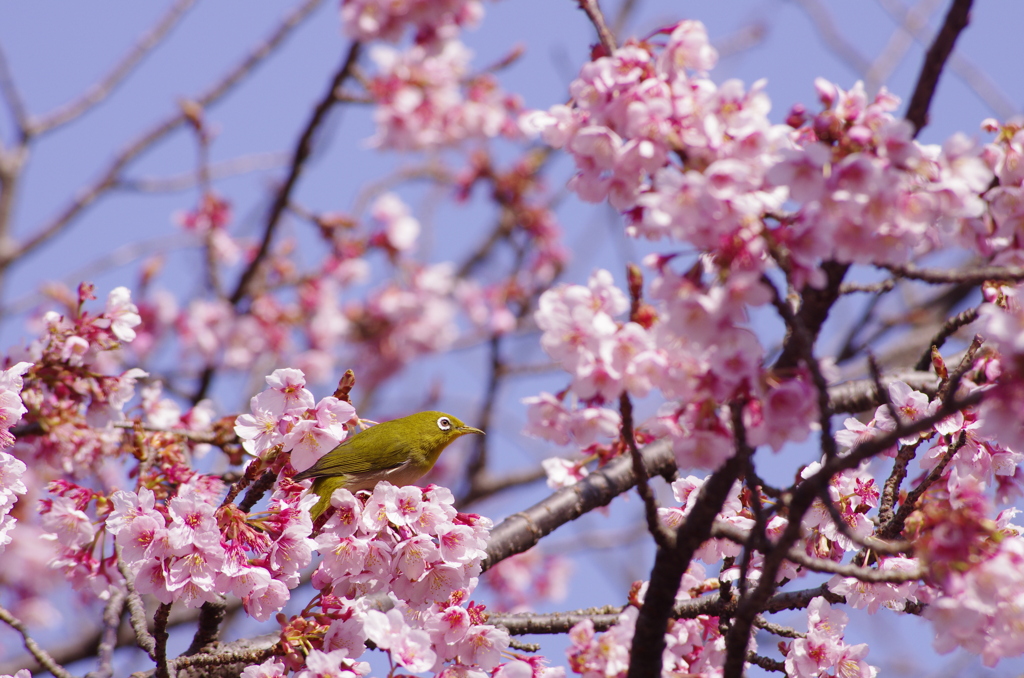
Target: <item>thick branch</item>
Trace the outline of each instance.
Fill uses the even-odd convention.
[[[636,624],[628,674],[628,678],[656,678],[661,675],[662,657],[665,646],[665,633],[682,577],[689,565],[695,551],[709,537],[715,517],[721,510],[730,489],[745,465],[744,456],[738,452],[709,477],[700,490],[696,503],[677,530],[672,548],[658,548],[647,593]]]
[[[945,18],[943,25],[926,54],[914,92],[909,102],[906,118],[914,127],[916,135],[928,123],[928,112],[941,74],[953,50],[956,40],[968,24],[973,0],[954,0]]]
[[[492,530],[487,548],[487,556],[483,564],[484,571],[504,559],[532,548],[545,536],[560,526],[612,501],[615,497],[630,490],[637,482],[630,455],[622,455],[572,486],[563,488],[531,507],[509,516]],[[641,453],[649,476],[675,473],[676,465],[669,441],[661,440],[646,446]]]

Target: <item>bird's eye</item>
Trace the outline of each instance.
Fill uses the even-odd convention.
[[[447,431],[451,429],[452,425],[450,419],[447,417],[440,417],[437,421],[437,425],[441,431]]]

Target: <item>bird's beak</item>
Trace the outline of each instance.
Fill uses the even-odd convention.
[[[471,434],[476,434],[485,435],[485,432],[482,430],[474,427],[468,426],[463,426],[458,429],[460,435]]]

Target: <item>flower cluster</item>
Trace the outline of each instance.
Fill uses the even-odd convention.
[[[866,537],[873,532],[874,526],[866,514],[879,505],[880,493],[873,476],[869,473],[866,462],[855,469],[849,469],[831,476],[828,486],[829,500],[842,519],[842,526],[836,525],[831,513],[821,500],[817,498],[803,518],[803,525],[808,535],[808,552],[818,557],[841,560],[846,552],[855,550],[860,547],[853,539]],[[801,478],[809,478],[821,469],[822,463],[811,463],[801,471]]]
[[[1024,624],[1024,599],[1022,595],[1024,555],[1024,528],[1010,522],[1019,512],[1015,509],[1004,510],[994,519],[990,518],[992,507],[984,492],[984,482],[970,476],[961,477],[954,467],[947,488],[933,487],[907,521],[907,533],[914,543],[915,552],[928,569],[930,583],[938,589],[925,597],[929,603],[923,615],[935,625],[935,646],[942,653],[961,645],[982,657],[986,665],[993,666],[1003,657],[1016,656],[1024,652],[1020,634],[1012,631]]]
[[[103,313],[94,314],[84,308],[87,301],[94,299],[92,285],[82,284],[74,301],[68,300],[68,313],[47,312],[42,318],[43,334],[28,347],[27,356],[33,364],[24,374],[23,401],[29,415],[47,433],[31,440],[33,458],[45,460],[49,465],[66,473],[85,473],[103,456],[116,454],[121,434],[111,424],[124,419],[124,408],[134,395],[136,381],[149,375],[141,369],[133,368],[116,375],[105,374],[117,365],[115,351],[136,337],[135,327],[142,321],[126,287],[119,287],[110,292]]]
[[[878,670],[864,661],[869,651],[867,644],[848,645],[844,640],[844,633],[849,617],[841,611],[832,609],[824,598],[815,598],[808,607],[808,631],[806,637],[794,640],[787,649],[785,665],[786,675],[796,678],[817,678],[826,674],[854,678],[874,678]]]
[[[729,290],[718,284],[706,286],[691,274],[677,275],[664,260],[652,261],[660,270],[650,292],[659,305],[640,304],[628,321],[617,320],[631,305],[607,271],[594,272],[587,285],[560,285],[542,294],[534,317],[542,330],[541,345],[573,378],[561,399],[547,393],[523,400],[528,406],[528,433],[565,445],[571,441],[585,449],[601,440],[618,438],[620,414],[605,404],[616,404],[621,393],[642,397],[657,389],[667,399],[655,416],[637,427],[644,442],[659,438],[670,438],[680,467],[715,468],[734,453],[730,412],[721,403],[740,393],[750,398],[743,414],[750,442],[780,449],[786,441],[802,441],[817,424],[816,393],[808,372],[801,367],[783,377],[766,373],[760,362],[764,351],[754,334],[744,326],[746,306],[764,303],[767,291],[755,280],[736,275],[730,279]],[[577,406],[566,406],[561,400],[571,391],[577,398]]]
[[[227,265],[232,265],[238,262],[242,255],[241,246],[227,234],[227,227],[232,218],[231,204],[213,192],[205,192],[202,197],[200,204],[196,209],[176,215],[174,219],[183,229],[196,235],[211,251],[218,262]]]
[[[314,541],[323,558],[313,575],[313,585],[321,590],[318,614],[290,619],[281,631],[290,667],[310,666],[311,654],[302,659],[302,647],[312,643],[324,653],[341,652],[342,669],[354,671],[367,639],[389,654],[393,662],[413,672],[439,671],[447,664],[454,670],[496,670],[509,643],[508,633],[484,622],[483,607],[466,602],[477,583],[491,521],[475,514],[460,514],[455,510],[453,493],[443,487],[396,487],[382,480],[369,495],[338,489],[332,496],[333,512]],[[368,595],[385,593],[394,607],[386,612],[370,608]]]
[[[495,78],[488,74],[471,76],[469,72],[470,51],[458,40],[448,40],[436,46],[415,45],[402,52],[387,46],[376,46],[371,53],[379,71],[369,83],[370,94],[378,105],[373,115],[378,129],[370,143],[376,147],[402,151],[427,149],[453,145],[465,140],[518,135],[514,120],[521,106],[518,99],[502,92]]]
[[[20,397],[23,385],[22,375],[31,367],[31,363],[21,362],[0,373],[0,554],[11,540],[9,533],[14,526],[15,520],[10,514],[19,494],[24,494],[28,491],[22,479],[26,469],[25,463],[2,449],[14,444],[14,438],[9,429],[19,422],[26,410]]]
[[[268,388],[250,400],[251,414],[243,414],[236,418],[235,432],[242,441],[245,450],[255,456],[265,456],[278,445],[283,446],[283,451],[290,452],[291,465],[298,471],[306,470],[348,436],[347,424],[355,420],[355,411],[350,403],[328,395],[315,404],[313,395],[305,386],[304,374],[299,369],[286,368],[276,370],[266,378]]]
[[[748,91],[735,79],[718,85],[703,75],[717,60],[702,24],[686,20],[659,33],[666,39],[630,43],[585,65],[571,86],[572,104],[526,115],[521,122],[526,131],[542,134],[546,143],[572,153],[578,172],[569,184],[585,201],[608,201],[631,218],[631,234],[653,239],[668,237],[717,254],[720,266],[736,269],[764,268],[768,251],[766,215],[779,215],[788,198],[800,206],[771,229],[770,241],[787,248],[796,282],[821,276],[814,265],[823,258],[860,262],[899,262],[942,241],[931,225],[939,222],[951,235],[982,214],[984,204],[979,198],[993,175],[966,138],[954,137],[941,148],[916,144],[910,124],[891,115],[899,101],[884,90],[870,102],[860,83],[847,92],[821,79],[815,83],[824,110],[812,118],[799,109],[788,117],[788,125],[771,125],[767,116],[770,106],[761,80]]]
[[[151,594],[162,603],[183,602],[188,608],[217,600],[225,592],[231,592],[242,600],[246,612],[258,620],[267,620],[287,602],[290,589],[300,584],[300,571],[310,563],[315,544],[310,537],[312,526],[308,511],[316,497],[300,498],[301,488],[279,489],[274,493],[264,516],[247,516],[232,504],[220,505],[221,485],[204,476],[196,476],[191,482],[181,485],[174,495],[158,502],[155,492],[143,486],[138,492],[116,491],[110,497],[111,509],[104,523],[107,531],[113,534],[122,558],[135,578],[135,587],[141,593]]]
[[[964,245],[978,250],[983,256],[992,257],[992,262],[1001,265],[1020,265],[1022,241],[1019,229],[1024,212],[1024,173],[1021,160],[1024,155],[1024,121],[1018,117],[1001,124],[991,118],[982,122],[982,128],[997,135],[995,140],[985,147],[982,156],[987,166],[994,174],[997,184],[986,192],[983,197],[989,208],[983,217],[968,221],[961,230]]]
[[[483,10],[481,0],[400,0],[383,2],[379,0],[344,0],[341,9],[342,22],[347,33],[354,38],[361,40],[384,40],[395,42],[401,39],[407,26],[415,29],[417,42],[427,44],[456,32],[463,26],[473,26],[482,18]]]

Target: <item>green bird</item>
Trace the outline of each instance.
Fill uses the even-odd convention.
[[[311,491],[319,496],[319,501],[309,512],[314,523],[331,505],[331,496],[335,489],[346,488],[353,492],[373,489],[379,481],[386,480],[398,487],[413,484],[433,467],[442,451],[454,440],[466,434],[485,434],[482,430],[465,424],[454,416],[439,411],[425,411],[375,425],[348,438],[321,458],[311,467],[295,475],[292,480],[314,479]]]

